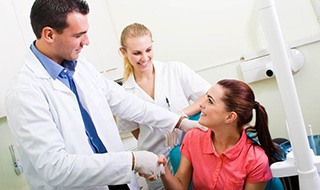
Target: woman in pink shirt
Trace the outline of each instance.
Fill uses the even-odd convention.
[[[166,189],[188,189],[190,183],[192,180],[192,186],[194,190],[215,189],[238,190],[242,189],[249,190],[263,190],[268,180],[272,178],[271,171],[269,165],[276,161],[278,150],[273,143],[268,128],[268,117],[264,107],[257,102],[251,88],[243,82],[238,80],[221,80],[207,92],[207,101],[201,105],[201,114],[199,123],[209,128],[209,131],[192,130],[187,133],[181,146],[181,161],[177,172],[174,177],[166,166],[165,173],[161,177]],[[250,127],[249,123],[253,117],[253,110],[255,110],[255,125]],[[160,156],[159,163],[166,165],[166,161],[164,157]],[[247,132],[254,136],[253,140],[247,136]]]

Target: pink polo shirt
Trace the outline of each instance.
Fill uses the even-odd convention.
[[[193,164],[193,174],[192,181],[194,190],[214,189],[223,190],[221,189],[232,190],[243,189],[245,182],[249,182],[251,183],[268,181],[272,176],[267,157],[263,149],[259,146],[254,144],[252,140],[248,138],[244,131],[242,132],[242,136],[235,146],[230,149],[219,156],[212,145],[211,136],[212,131],[210,130],[205,132],[198,129],[193,129],[185,135],[181,148],[181,153]]]

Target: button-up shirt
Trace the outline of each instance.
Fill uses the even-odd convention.
[[[240,139],[232,148],[219,155],[213,146],[211,138],[212,131],[210,130],[205,132],[197,129],[194,129],[186,134],[181,149],[182,154],[192,163],[193,169],[193,177],[192,181],[194,188],[192,189],[239,189],[243,189],[245,182],[254,183],[267,181],[272,178],[271,170],[270,169],[268,159],[263,149],[246,136],[245,130],[243,131]]]

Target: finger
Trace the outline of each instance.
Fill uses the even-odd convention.
[[[161,164],[165,162],[165,156],[161,154],[158,156],[158,164]]]
[[[160,175],[161,175],[165,174],[165,169],[163,164],[160,164],[159,168],[160,172],[159,170]],[[159,177],[160,177],[160,176],[159,175]]]
[[[151,175],[146,178],[146,179],[150,181],[152,181],[156,179],[156,176],[155,175]]]
[[[177,144],[177,138],[178,134],[175,130],[173,140],[173,144],[172,148],[176,146]]]
[[[209,129],[207,127],[200,125],[197,127],[203,131],[207,131]]]

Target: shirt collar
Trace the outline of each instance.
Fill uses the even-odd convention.
[[[245,145],[247,143],[251,143],[247,141],[249,140],[245,132],[243,129],[240,140],[230,149],[223,153],[221,154],[232,160],[237,158]],[[205,141],[204,145],[205,145],[203,152],[203,153],[208,154],[215,154],[217,157],[218,155],[213,149],[212,141],[211,139],[211,135],[213,132],[209,129],[205,136]]]
[[[135,80],[133,73],[134,72],[131,72],[127,80],[128,81],[125,81],[123,86],[124,86],[125,89],[132,89],[138,87],[138,85]],[[163,68],[163,63],[156,60],[153,60],[153,66],[156,74],[155,77],[160,76],[156,73],[160,73]]]
[[[246,145],[248,141],[248,138],[245,132],[245,130],[243,130],[241,136],[240,140],[230,149],[223,153],[225,156],[232,160],[236,159],[239,155],[241,152],[241,150],[245,147],[245,143]]]
[[[47,71],[49,74],[54,80],[58,78],[58,76],[63,77],[64,74],[66,73],[70,76],[72,77],[74,73],[76,65],[77,65],[77,60],[67,61],[69,60],[64,60],[61,65],[55,62],[51,59],[39,51],[35,46],[35,42],[31,44],[30,48],[31,50],[41,63]],[[69,72],[64,72],[64,70],[65,68],[69,70]]]

